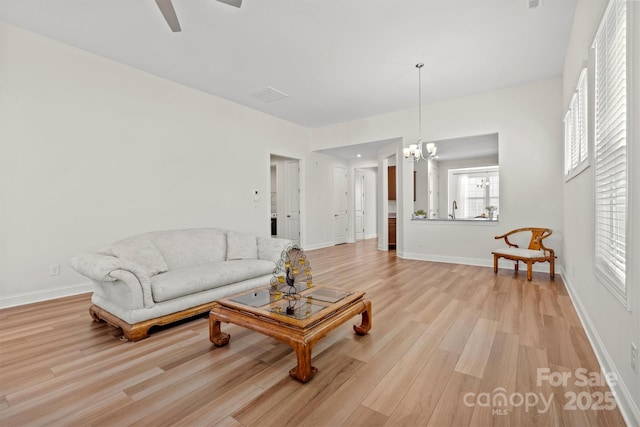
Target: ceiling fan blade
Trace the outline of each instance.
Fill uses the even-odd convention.
[[[173,32],[180,32],[181,28],[176,14],[173,6],[171,0],[155,0],[160,10],[169,26]]]
[[[218,1],[235,7],[240,8],[242,4],[242,0],[218,0]]]

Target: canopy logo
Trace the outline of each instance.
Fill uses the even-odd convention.
[[[535,410],[539,413],[547,413],[551,407],[555,394],[543,392],[551,387],[566,387],[574,389],[578,387],[585,387],[588,391],[567,391],[563,393],[564,400],[557,398],[556,405],[563,404],[562,409],[566,411],[577,410],[612,410],[616,408],[616,402],[612,391],[591,391],[595,387],[616,387],[618,380],[614,373],[589,372],[586,368],[579,368],[572,372],[568,371],[553,372],[548,368],[537,368],[536,385],[542,390],[538,392],[532,391],[523,393],[519,392],[509,393],[505,388],[499,387],[490,392],[482,392],[478,393],[470,392],[463,395],[463,402],[465,406],[472,407],[478,406],[492,408],[492,415],[509,415],[509,409],[523,407],[526,412]]]

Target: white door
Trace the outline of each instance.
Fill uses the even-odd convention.
[[[354,195],[355,199],[354,210],[355,217],[354,222],[355,240],[364,240],[364,218],[365,210],[364,212],[365,200],[364,175],[362,171],[356,170],[355,175],[355,184]]]
[[[296,160],[292,161],[285,161],[285,231],[286,235],[284,237],[289,239],[296,245],[300,245],[300,176],[299,161]]]
[[[334,244],[339,244],[346,243],[346,236],[347,226],[346,222],[347,216],[347,182],[348,180],[346,168],[340,166],[334,165],[333,176],[333,201],[334,223]]]

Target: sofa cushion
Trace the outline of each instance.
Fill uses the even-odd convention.
[[[113,255],[117,258],[137,264],[151,276],[167,271],[168,267],[161,253],[155,245],[149,239],[130,239],[132,240],[123,241],[113,245],[110,249]]]
[[[232,231],[227,231],[227,249],[226,260],[235,260],[258,259],[258,249],[256,236]]]
[[[195,229],[174,230],[149,233],[145,235],[156,245],[162,254],[170,270],[196,265],[224,261],[226,258],[227,247],[226,236],[226,230],[214,228],[199,228]]]
[[[233,260],[199,265],[168,271],[151,278],[151,288],[154,301],[158,303],[227,285],[249,279],[272,274],[275,264],[269,261],[259,260]],[[266,279],[264,285],[269,286],[269,280]]]

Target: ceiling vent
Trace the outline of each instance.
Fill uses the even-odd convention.
[[[265,103],[269,103],[288,97],[288,95],[269,86],[265,86],[258,89],[249,92],[249,94],[261,101]]]
[[[527,9],[530,10],[532,10],[540,8],[542,5],[542,0],[525,0]]]

